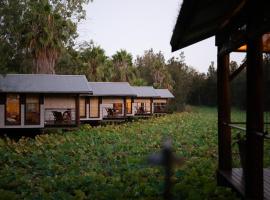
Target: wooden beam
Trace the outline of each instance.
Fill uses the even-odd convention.
[[[126,97],[124,97],[124,117],[126,117],[127,113],[126,101]]]
[[[235,70],[229,77],[229,81],[231,81],[240,74],[241,71],[245,68],[246,68],[247,64],[246,60],[243,64],[242,62],[242,65]]]
[[[221,170],[231,170],[232,166],[232,161],[231,140],[231,131],[230,126],[226,125],[230,123],[230,96],[229,73],[229,54],[224,55],[220,55],[218,52],[218,58],[217,79],[218,107],[218,147],[219,153],[218,151],[219,156],[218,169]],[[219,53],[220,48],[219,46],[218,51]]]
[[[75,100],[76,113],[75,111],[76,114],[76,118],[75,116],[76,120],[76,126],[80,126],[80,95],[76,95]]]
[[[259,200],[263,200],[263,137],[257,135],[256,132],[263,132],[263,126],[264,128],[263,119],[263,77],[262,54],[262,42],[261,37],[256,39],[249,39],[247,48],[247,112],[246,119],[247,123],[246,128],[247,126],[246,136],[247,134],[246,155],[246,170],[245,168],[246,180],[245,189],[247,198]]]
[[[247,128],[246,135],[246,168],[244,169],[245,175],[245,191],[246,199],[253,199],[260,200],[264,199],[263,172],[263,137],[259,136],[256,132],[262,132],[264,127],[263,120],[263,67],[262,60],[263,62],[262,53],[262,36],[254,35],[254,31],[258,30],[258,25],[262,23],[263,19],[263,14],[264,6],[263,1],[259,0],[248,0],[247,13],[248,18],[247,27],[248,36],[247,43],[247,110],[246,119],[247,123],[246,128]]]

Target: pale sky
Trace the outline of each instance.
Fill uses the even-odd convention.
[[[144,51],[152,48],[156,52],[161,51],[165,56],[166,60],[174,56],[178,56],[182,50],[185,56],[186,63],[201,72],[206,72],[211,62],[214,61],[216,66],[216,49],[213,37],[178,51],[171,53],[170,41],[172,33],[178,14],[182,0],[94,0],[94,2],[90,3],[86,6],[86,20],[80,22],[78,28],[79,38],[78,36],[77,43],[79,44],[83,41],[88,41],[93,40],[96,44],[101,46],[106,51],[106,55],[110,56],[120,49],[124,49],[131,53],[135,59],[137,55],[143,55]],[[239,53],[231,55],[231,59],[239,62],[243,59],[243,55]]]

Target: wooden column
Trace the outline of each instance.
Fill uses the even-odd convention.
[[[124,97],[124,117],[126,117],[127,113],[126,101],[126,97]]]
[[[262,55],[262,38],[260,37],[255,39],[249,38],[247,45],[247,114],[246,118],[247,124],[247,129],[246,134],[247,138],[246,149],[246,186],[245,184],[246,197],[250,199],[254,199],[258,200],[263,199],[263,138],[259,136],[254,132],[263,132],[263,78]]]
[[[231,130],[229,126],[226,124],[229,124],[231,119],[230,118],[231,111],[230,110],[231,105],[230,104],[230,96],[229,73],[229,54],[223,55],[219,55],[220,49],[219,47],[218,49],[218,56],[217,60],[218,64],[217,69],[217,83],[218,105],[218,152],[219,156],[218,169],[221,170],[231,170],[232,166],[232,162],[231,139]]]
[[[80,126],[80,95],[76,95],[75,99],[76,113],[76,126]]]
[[[150,98],[150,112],[152,116],[153,113],[153,98]]]

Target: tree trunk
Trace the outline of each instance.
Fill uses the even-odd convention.
[[[55,64],[58,57],[58,53],[56,50],[52,49],[48,50],[44,50],[37,52],[35,56],[34,57],[33,63],[35,71],[34,69],[33,71],[37,74],[55,74]]]

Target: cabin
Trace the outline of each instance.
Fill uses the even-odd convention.
[[[41,129],[45,127],[78,126],[80,121],[79,114],[80,105],[79,104],[79,99],[80,95],[89,95],[92,93],[88,86],[88,82],[85,76],[81,75],[60,75],[38,74],[8,74],[6,75],[0,75],[0,130],[15,129]]]
[[[103,120],[123,120],[134,115],[134,111],[133,100],[136,95],[133,91],[131,86],[126,82],[89,82],[89,87],[93,91],[93,95],[86,97],[81,97],[81,105],[85,105],[87,112],[83,109],[83,111],[80,115],[81,121],[85,122],[93,120],[98,121]]]
[[[135,116],[137,116],[148,117],[153,115],[153,99],[155,99],[159,98],[159,96],[155,91],[155,89],[151,86],[133,86],[133,89],[136,94],[136,98],[134,100]]]
[[[265,124],[269,123],[264,120],[264,96],[263,79],[264,75],[263,66],[263,53],[269,53],[270,23],[270,0],[237,0],[233,1],[223,0],[210,0],[206,1],[200,0],[184,0],[174,29],[171,41],[172,51],[178,50],[215,35],[217,50],[217,66],[218,124],[218,155],[217,184],[230,187],[245,199],[253,199],[255,200],[270,199],[270,169],[264,166],[264,143],[270,138],[265,129]],[[231,118],[231,97],[230,82],[242,72],[244,68],[246,71],[246,119],[242,122],[233,121]],[[242,134],[242,140],[238,140],[240,156],[242,155],[242,165],[238,167],[233,166],[232,145],[233,141],[232,134],[233,131]],[[241,52],[246,53],[246,62],[233,72],[229,67],[231,52]],[[265,155],[269,157],[269,152]]]
[[[156,115],[160,115],[167,114],[169,112],[168,109],[169,101],[174,98],[174,95],[167,89],[155,89],[155,93],[160,97],[154,98],[153,99],[153,113]]]

